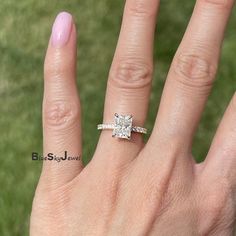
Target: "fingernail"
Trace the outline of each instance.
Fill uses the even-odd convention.
[[[52,36],[51,41],[53,46],[56,47],[61,47],[65,45],[68,41],[70,36],[72,25],[72,17],[69,13],[65,12],[62,12],[58,14],[54,22],[52,30]]]

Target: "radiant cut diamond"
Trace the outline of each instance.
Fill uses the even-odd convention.
[[[125,139],[129,139],[131,138],[132,124],[132,116],[130,115],[121,115],[115,114],[115,122],[113,132],[113,137],[116,137]]]

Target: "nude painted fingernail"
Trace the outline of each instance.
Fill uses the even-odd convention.
[[[53,46],[56,47],[61,47],[65,45],[68,41],[70,37],[72,26],[72,17],[69,13],[65,12],[62,12],[58,14],[54,22],[52,30],[52,36],[51,41]]]

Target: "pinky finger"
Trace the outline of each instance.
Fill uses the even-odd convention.
[[[76,83],[75,79],[76,75],[76,31],[72,16],[65,12],[58,15],[53,26],[51,39],[50,40],[46,56],[44,70],[44,89],[43,112],[43,136],[44,140],[43,145],[45,157],[50,153],[57,159],[43,161],[43,168],[39,185],[47,186],[45,188],[57,188],[67,183],[77,176],[82,169],[82,162],[80,158],[82,150],[81,143],[80,107],[80,102],[76,87]],[[68,159],[69,156],[74,158]],[[59,161],[59,157],[63,158]]]

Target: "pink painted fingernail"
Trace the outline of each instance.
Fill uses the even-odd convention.
[[[58,14],[54,22],[52,30],[51,42],[54,47],[61,47],[65,45],[68,41],[71,33],[72,23],[72,17],[69,13],[65,12],[62,12]]]

